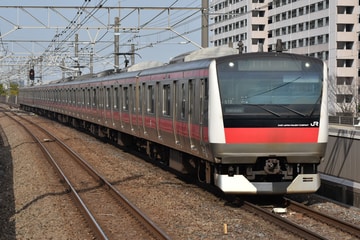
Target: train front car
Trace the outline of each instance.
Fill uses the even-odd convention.
[[[328,136],[327,93],[327,68],[325,63],[318,59],[293,54],[275,53],[250,53],[220,58],[213,62],[210,68],[209,95],[209,140],[213,152],[215,164],[215,184],[226,193],[239,194],[283,194],[316,192],[320,185],[320,178],[317,172],[317,167],[324,155]]]

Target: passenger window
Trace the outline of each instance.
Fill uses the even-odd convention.
[[[123,109],[124,111],[128,111],[129,109],[129,91],[128,87],[123,87]]]
[[[111,99],[110,88],[106,88],[106,108],[110,108],[111,106]]]
[[[114,103],[114,109],[118,109],[119,105],[119,91],[118,87],[115,87],[114,90],[114,98],[115,96]]]
[[[184,82],[181,86],[181,119],[185,119],[185,115],[186,103],[186,90]]]
[[[96,107],[97,99],[97,93],[95,88],[93,88],[92,105],[94,107]]]
[[[154,86],[153,85],[149,85],[147,89],[147,112],[150,113],[154,113],[155,96]]]
[[[170,116],[171,110],[171,103],[170,105],[171,99],[171,89],[170,84],[165,84],[167,85],[163,85],[163,115],[166,116]]]

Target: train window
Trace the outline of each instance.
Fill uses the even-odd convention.
[[[137,108],[136,110],[138,104],[137,99],[137,94],[136,89],[137,91],[136,86],[133,87],[132,95],[133,111],[135,114],[137,110]]]
[[[148,85],[147,90],[147,112],[150,113],[154,113],[155,101],[155,93],[154,86],[152,85]]]
[[[170,116],[171,110],[171,106],[170,102],[171,98],[171,89],[170,84],[165,84],[167,85],[163,85],[163,115],[166,116]]]
[[[95,88],[93,88],[92,91],[92,106],[95,107],[97,102],[97,93]]]
[[[98,107],[103,108],[104,106],[104,89],[102,88],[97,87],[98,98],[97,101],[98,99],[97,105]]]
[[[82,93],[81,89],[76,88],[75,90],[76,98],[76,103],[77,105],[81,105],[82,103]]]
[[[181,86],[181,116],[180,114],[181,118],[181,119],[185,119],[185,115],[186,103],[186,90],[184,82]]]
[[[106,108],[110,108],[111,106],[111,93],[110,88],[106,88],[105,98],[106,102]]]
[[[72,92],[72,104],[75,104],[76,102],[76,94],[75,89],[72,89],[71,94]]]
[[[118,109],[119,105],[119,91],[118,87],[115,87],[114,90],[114,99],[115,97],[114,102],[114,109]]]
[[[87,89],[87,105],[90,106],[91,104],[91,90],[89,89]]]
[[[70,101],[70,96],[69,89],[66,89],[66,93],[65,91],[66,96],[65,99],[66,103],[69,103]]]
[[[128,87],[123,87],[123,109],[124,111],[128,111],[129,109],[129,91]]]
[[[85,89],[82,89],[82,105],[85,105],[86,95],[86,93]]]

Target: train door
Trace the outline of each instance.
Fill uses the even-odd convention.
[[[82,94],[81,103],[81,115],[80,115],[83,120],[85,118],[84,113],[86,106],[86,89],[82,87],[81,90],[81,96]]]
[[[98,119],[97,119],[99,123],[104,123],[105,116],[104,101],[104,91],[103,87],[99,86],[98,85],[97,89],[99,97],[98,96],[97,112],[96,114]]]
[[[206,132],[204,132],[204,129],[207,129],[206,122],[207,124],[207,110],[208,98],[207,93],[208,95],[207,86],[207,79],[201,79],[200,82],[200,115],[199,122],[200,140],[200,144],[202,152],[206,154],[206,140],[207,136],[205,136]]]
[[[118,86],[114,86],[116,87],[113,87],[113,95],[112,93],[113,99],[113,111],[112,116],[113,126],[117,128],[120,125],[119,121],[121,121],[120,116],[120,88]]]
[[[98,91],[96,87],[94,87],[96,86],[92,87],[92,105],[91,118],[93,122],[97,122],[97,115],[98,103],[99,99],[98,101],[99,96],[98,95]]]
[[[159,139],[161,139],[160,128],[160,120],[161,102],[161,92],[159,88],[160,86],[159,82],[156,82],[155,92],[156,100],[155,98],[156,106],[155,113],[156,123],[157,135]]]
[[[145,134],[149,135],[150,136],[156,136],[157,132],[156,108],[156,87],[157,86],[152,83],[148,83],[147,85],[146,83],[146,90],[144,90],[146,97],[146,106],[144,111],[146,111],[145,122],[145,131],[144,129]]]
[[[194,111],[195,91],[195,81],[193,80],[189,80],[188,83],[188,123],[188,132],[190,147],[195,150],[195,146],[193,136],[193,131],[192,127],[194,123],[193,124],[194,113],[195,115]]]
[[[130,106],[129,110],[130,118],[131,130],[132,132],[136,132],[137,121],[136,114],[137,103],[136,100],[136,86],[131,85],[129,86],[130,94]]]
[[[111,122],[111,123],[113,122],[112,115],[113,115],[112,108],[112,90],[113,86],[106,86],[104,87],[105,93],[105,98],[104,100],[105,104],[104,108],[105,108],[105,122],[108,126],[112,126],[113,125],[109,123]]]
[[[179,106],[178,112],[177,121],[179,121],[179,124],[177,128],[178,133],[177,136],[177,140],[179,141],[176,143],[185,147],[189,144],[187,140],[187,134],[186,136],[187,128],[186,120],[187,121],[186,117],[187,107],[187,83],[185,82],[181,82],[179,89],[179,99],[178,97],[179,104],[178,102]]]
[[[178,85],[178,81],[174,81],[173,84],[172,101],[172,110],[173,128],[174,140],[176,144],[179,144],[179,138],[177,134],[177,115],[178,109],[177,105],[178,99],[178,88],[177,90]]]
[[[140,102],[141,108],[141,121],[142,131],[142,135],[146,135],[147,134],[146,129],[146,125],[145,114],[147,107],[146,108],[147,103],[146,92],[147,92],[145,83],[144,82],[141,86],[142,91],[141,92]]]
[[[142,124],[141,121],[142,119],[141,114],[142,104],[141,106],[142,100],[142,89],[140,84],[139,86],[139,79],[137,76],[136,80],[136,84],[134,87],[134,104],[135,102],[134,109],[134,123],[137,134],[140,134],[141,132],[141,128]]]

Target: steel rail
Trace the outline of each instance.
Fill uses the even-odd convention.
[[[131,214],[134,217],[157,239],[172,239],[138,208],[132,203],[119,191],[99,173],[80,156],[74,151],[70,149],[67,145],[58,138],[47,131],[47,130],[40,126],[35,124],[27,119],[20,116],[18,117],[34,125],[43,131],[51,136],[61,147],[78,160],[81,165],[85,167],[88,172],[94,177],[98,179],[101,183],[105,184],[114,194],[113,195]],[[106,235],[94,218],[83,202],[78,194],[77,194],[75,189],[57,164],[40,140],[35,137],[26,127],[25,125],[21,123],[11,116],[7,115],[8,116],[21,124],[30,135],[41,145],[42,149],[49,158],[50,162],[54,166],[66,183],[70,191],[74,194],[78,204],[80,204],[81,209],[85,209],[85,213],[88,219],[92,226],[95,230],[96,235],[101,239],[108,239]]]
[[[342,231],[346,232],[352,235],[356,236],[360,238],[360,229],[359,227],[355,225],[336,218],[322,213],[311,208],[303,204],[301,204],[290,199],[286,198],[284,198],[288,204],[288,208],[302,213],[312,218],[327,224]]]
[[[19,121],[15,118],[6,113],[4,114],[9,117],[13,120],[15,121],[22,126],[25,131],[32,137],[41,148],[41,149],[45,155],[49,162],[55,169],[64,182],[64,183],[67,187],[80,210],[82,211],[87,220],[87,221],[91,226],[91,228],[94,232],[97,237],[97,238],[107,240],[108,238],[103,230],[98,223],[77,192],[61,169],[57,164],[55,160],[51,155],[46,148],[42,143],[41,140],[36,137],[23,123]],[[29,120],[24,119],[27,121]]]
[[[308,240],[325,240],[327,239],[316,233],[296,224],[269,211],[249,202],[244,201],[246,202],[243,202],[242,208],[250,212],[252,212],[260,216],[262,216],[267,220],[271,221],[271,222],[283,227],[294,234]]]

